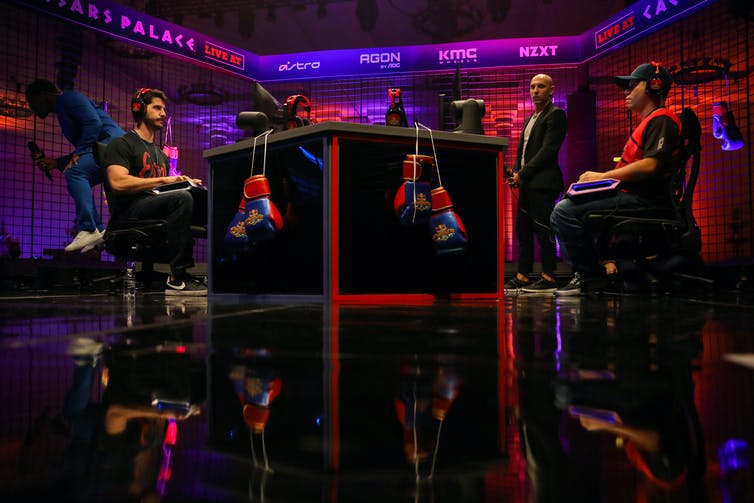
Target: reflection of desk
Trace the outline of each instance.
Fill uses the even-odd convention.
[[[415,150],[415,129],[326,122],[269,135],[266,174],[270,181],[273,201],[285,216],[285,228],[272,242],[244,255],[227,250],[222,239],[237,208],[244,180],[250,175],[252,140],[207,150],[204,154],[210,165],[209,277],[211,294],[311,296],[326,300],[389,300],[395,296],[430,300],[436,296],[503,298],[503,260],[499,244],[502,233],[502,184],[503,152],[508,139],[446,132],[433,132],[441,177],[469,234],[469,248],[462,257],[438,258],[432,248],[428,227],[402,228],[392,210],[394,194],[401,183],[401,161]],[[420,131],[419,153],[433,155],[427,130]],[[264,142],[258,141],[254,174],[260,173]]]
[[[208,429],[207,441],[212,450],[249,460],[252,447],[261,462],[259,437],[252,444],[241,413],[240,396],[229,381],[230,374],[253,376],[263,379],[280,378],[280,393],[269,407],[270,413],[263,442],[278,484],[281,476],[300,492],[295,501],[319,501],[309,492],[329,488],[328,494],[347,494],[355,480],[380,492],[382,497],[367,501],[407,501],[401,492],[416,482],[417,470],[405,454],[405,415],[400,414],[395,400],[412,395],[422,398],[416,411],[434,402],[433,397],[448,399],[449,413],[442,428],[436,420],[417,424],[417,434],[432,440],[427,447],[440,454],[437,466],[472,494],[485,487],[483,479],[510,456],[507,413],[512,405],[507,393],[513,378],[509,347],[510,331],[503,330],[503,303],[493,301],[471,302],[442,302],[405,308],[316,303],[283,305],[267,309],[248,309],[234,304],[210,301],[213,314],[209,322],[207,413]],[[237,327],[254,327],[252,336]],[[420,475],[425,481],[427,464],[423,464]],[[464,501],[484,501],[479,494]],[[451,388],[458,392],[451,400],[447,391]]]

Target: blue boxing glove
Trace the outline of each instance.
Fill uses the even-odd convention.
[[[431,188],[430,184],[434,162],[432,156],[409,154],[403,162],[403,183],[397,191],[394,200],[394,210],[402,225],[411,226],[426,223],[429,219],[432,207],[431,196]]]
[[[454,211],[452,202],[445,188],[441,186],[432,190],[432,215],[429,221],[429,227],[433,244],[437,255],[452,255],[465,252],[468,242],[468,237],[464,226],[460,218]]]
[[[267,242],[276,236],[283,226],[283,219],[280,213],[270,198],[270,190],[268,181],[264,175],[255,175],[246,180],[244,186],[244,197],[247,201],[245,205],[245,217],[244,222],[246,233],[252,245]]]
[[[244,247],[248,245],[257,245],[268,241],[275,237],[283,226],[283,218],[276,207],[269,197],[270,193],[269,183],[264,175],[255,175],[245,180],[243,195],[240,202],[238,212],[232,220],[224,237],[224,242],[234,247]]]

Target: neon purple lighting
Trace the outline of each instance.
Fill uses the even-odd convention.
[[[637,2],[593,29],[577,36],[505,39],[428,45],[342,50],[263,56],[259,56],[165,21],[105,0],[94,0],[87,2],[52,2],[48,0],[36,0],[24,2],[16,0],[21,4],[95,30],[154,50],[237,75],[263,81],[283,81],[303,79],[375,75],[444,70],[460,64],[464,69],[477,68],[579,64],[654,31],[715,1],[711,0],[645,0]]]
[[[423,71],[434,71],[452,68],[459,64],[464,68],[506,67],[571,63],[581,59],[579,37],[550,37],[542,38],[491,40],[442,44],[327,51],[266,56],[259,57],[259,80],[267,81],[365,75],[379,75]]]

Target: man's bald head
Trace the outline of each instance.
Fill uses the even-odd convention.
[[[530,80],[530,95],[535,108],[538,112],[548,105],[552,100],[554,92],[554,86],[552,78],[548,75],[544,74],[537,74]]]

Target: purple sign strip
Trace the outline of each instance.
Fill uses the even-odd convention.
[[[185,28],[105,0],[31,0],[15,2],[114,37],[149,48],[155,51],[248,78],[257,72],[257,56],[247,51],[235,48],[221,41],[215,40]]]
[[[448,69],[460,64],[464,69],[540,65],[575,65],[604,54],[713,3],[718,0],[642,0],[625,9],[594,29],[577,36],[508,39],[428,45],[342,50],[263,56],[259,56],[165,21],[104,0],[39,0],[23,1],[15,2],[95,30],[167,54],[247,78],[269,81],[393,74]]]
[[[392,74],[420,71],[436,71],[461,65],[464,69],[540,65],[576,65],[605,54],[629,42],[649,34],[716,1],[712,0],[643,0],[622,11],[597,27],[578,36],[489,40],[446,44],[329,51],[265,56],[260,56],[257,79],[266,81]]]
[[[391,74],[420,71],[432,71],[453,68],[458,64],[465,68],[480,68],[575,63],[581,60],[581,38],[577,36],[561,37],[508,39],[429,45],[409,46],[369,49],[358,49],[264,56],[259,57],[259,80],[267,81],[350,76]]]

